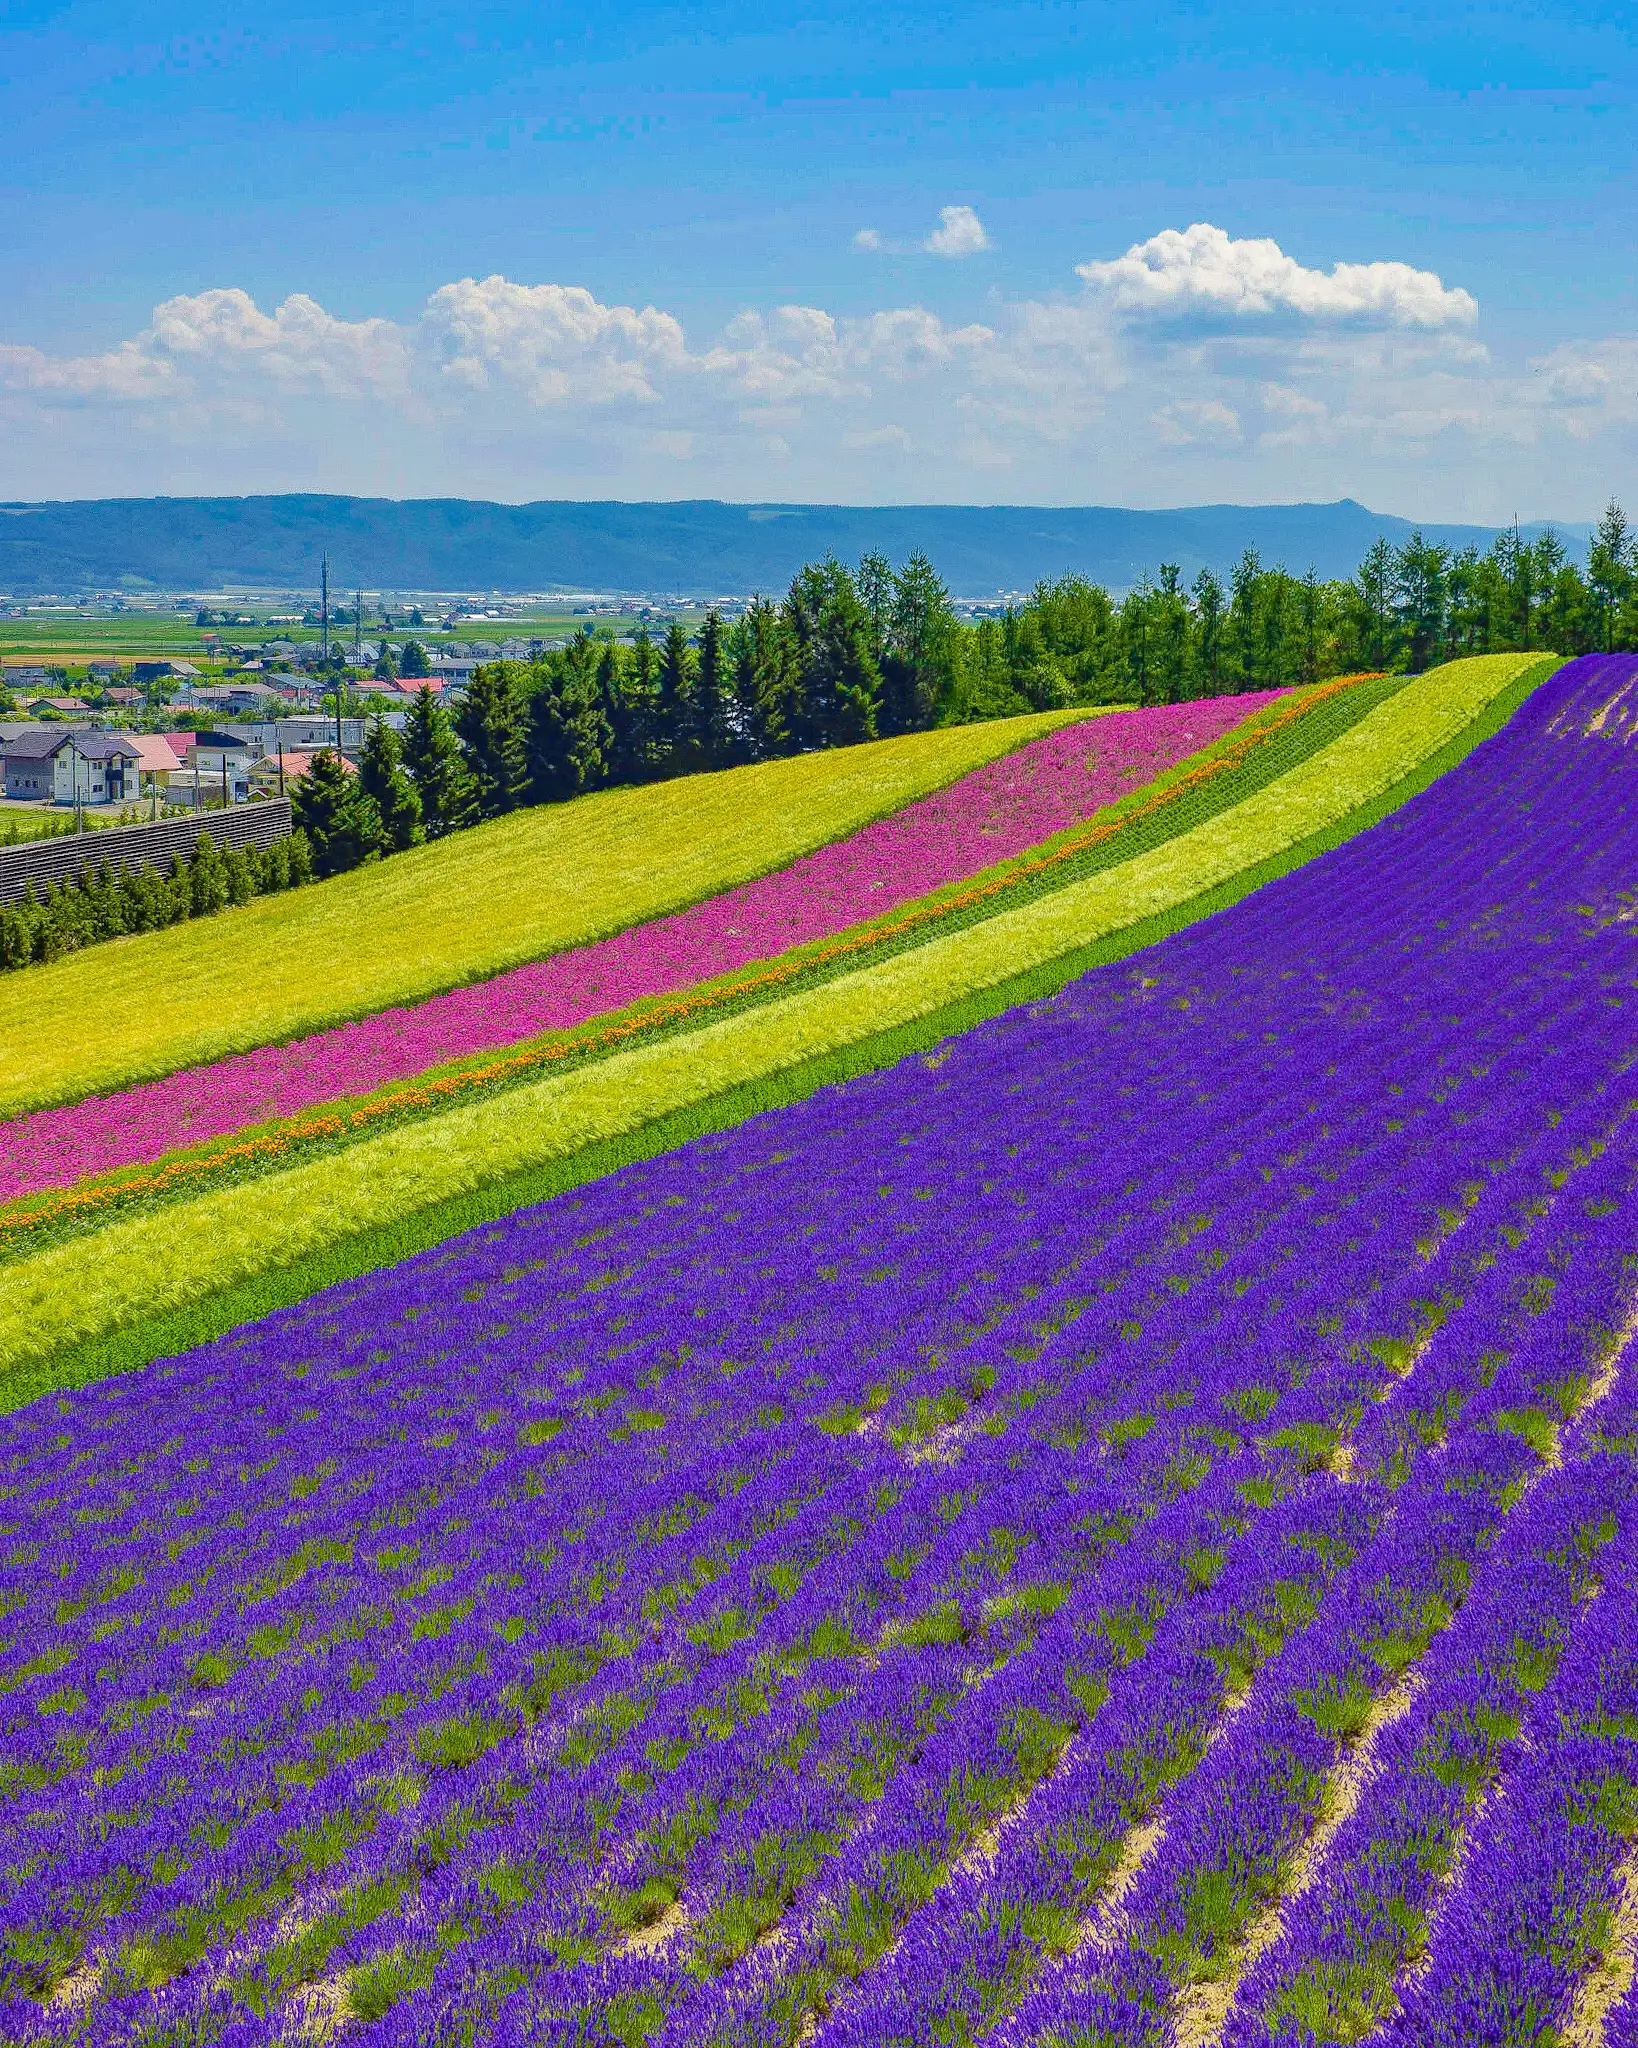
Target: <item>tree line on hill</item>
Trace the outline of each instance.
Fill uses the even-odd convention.
[[[1039,586],[1026,602],[964,625],[927,557],[915,554],[899,572],[874,555],[852,572],[832,559],[803,568],[782,601],[758,599],[734,620],[711,611],[693,636],[674,620],[663,637],[623,644],[590,629],[534,661],[485,664],[453,710],[423,687],[401,735],[374,719],[356,772],[326,749],[293,793],[296,831],[281,855],[220,855],[208,839],[164,876],[95,871],[0,913],[0,968],[22,966],[106,938],[200,914],[368,862],[516,809],[597,790],[1017,712],[1081,705],[1148,704],[1306,683],[1357,670],[1420,670],[1459,655],[1535,648],[1567,654],[1638,647],[1638,540],[1613,502],[1598,524],[1584,572],[1551,533],[1530,541],[1505,532],[1488,552],[1448,550],[1415,534],[1400,548],[1379,541],[1350,580],[1323,582],[1244,555],[1226,583],[1204,570],[1187,589],[1171,564],[1120,598],[1073,574]]]
[[[984,718],[1079,705],[1146,704],[1309,683],[1360,670],[1419,670],[1461,655],[1537,647],[1566,654],[1638,645],[1638,542],[1613,502],[1597,528],[1585,573],[1551,532],[1532,540],[1505,531],[1489,551],[1451,551],[1414,533],[1400,548],[1379,540],[1349,580],[1302,578],[1247,551],[1226,582],[1204,569],[1187,588],[1172,564],[1119,598],[1074,574],[1041,584],[1024,603],[964,625],[929,559],[917,553],[899,570],[872,554],[853,572],[832,559],[803,568],[782,600],[757,599],[736,619],[711,611],[692,637],[674,620],[659,642],[641,631],[629,645],[586,630],[530,663],[498,661],[479,668],[453,714],[423,689],[402,738],[375,723],[356,779],[331,755],[320,755],[295,802],[322,875],[513,810],[597,790]]]

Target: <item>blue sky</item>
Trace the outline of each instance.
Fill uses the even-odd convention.
[[[465,8],[265,10],[11,1],[0,20],[0,496],[304,487],[452,494],[1166,503],[1343,496],[1426,517],[1592,516],[1638,452],[1638,314],[1633,275],[1633,14],[1612,6],[1105,6]]]

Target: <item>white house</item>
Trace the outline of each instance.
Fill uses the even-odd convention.
[[[88,804],[122,803],[135,800],[141,792],[140,748],[128,734],[98,731],[75,731],[48,727],[7,740],[5,751],[5,794],[12,799]]]

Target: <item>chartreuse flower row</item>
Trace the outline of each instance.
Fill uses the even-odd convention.
[[[1082,713],[1052,713],[921,734],[531,809],[293,896],[244,906],[228,927],[184,926],[110,944],[0,985],[0,1116],[66,1101],[420,998],[689,904],[779,866],[895,810]]]
[[[554,1033],[496,1056],[451,1062],[356,1100],[336,1099],[315,1112],[246,1129],[228,1143],[208,1142],[161,1156],[154,1164],[98,1176],[42,1197],[20,1199],[0,1209],[0,1254],[71,1225],[256,1171],[478,1094],[511,1086],[544,1070],[582,1063],[841,975],[849,968],[892,955],[1150,849],[1267,784],[1401,686],[1403,679],[1363,677],[1334,680],[1279,703],[1087,823],[1061,830],[1034,851],[834,937],[791,948],[778,959],[705,982],[679,997],[641,1003],[577,1031]],[[117,1113],[118,1103],[97,1102],[99,1115]]]
[[[0,1561],[0,2034],[100,2047],[364,2038],[397,2047],[966,2044],[1538,2041],[1567,2035],[1616,1948],[1638,1702],[1638,1381],[1631,1218],[1638,1187],[1631,940],[1616,914],[1638,847],[1629,750],[1548,721],[1585,705],[1583,670],[1394,820],[1156,949],[915,1059],[502,1221],[187,1355],[0,1421],[7,1549]]]
[[[1244,802],[1139,856],[883,961],[722,1019],[369,1136],[339,1152],[78,1234],[10,1263],[0,1304],[0,1361],[17,1395],[112,1369],[376,1263],[597,1172],[922,1046],[1190,921],[1351,833],[1464,752],[1544,671],[1540,657],[1486,657],[1451,665],[1410,683],[1327,746]]]

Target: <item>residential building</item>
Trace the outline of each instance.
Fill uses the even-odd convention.
[[[164,794],[168,789],[171,778],[182,770],[183,760],[164,735],[132,734],[128,736],[138,749],[137,771],[140,794]]]
[[[189,693],[189,701],[197,707],[218,715],[261,710],[280,701],[281,691],[257,677],[243,677],[236,675],[227,682],[196,688]]]
[[[133,669],[133,679],[139,683],[170,679],[189,680],[197,678],[201,672],[197,666],[184,660],[157,659],[135,662]]]
[[[250,786],[273,795],[289,794],[310,770],[316,751],[293,750],[265,755],[250,769]],[[356,764],[342,755],[343,772],[354,774],[358,772]]]
[[[5,793],[9,799],[94,804],[134,801],[141,793],[140,750],[131,736],[121,733],[45,727],[7,741],[5,749]]]
[[[183,801],[189,800],[188,792],[198,788],[201,800],[214,799],[240,803],[248,798],[251,769],[260,751],[236,734],[215,730],[205,730],[192,735],[180,775],[172,779],[172,790],[183,789]]]

